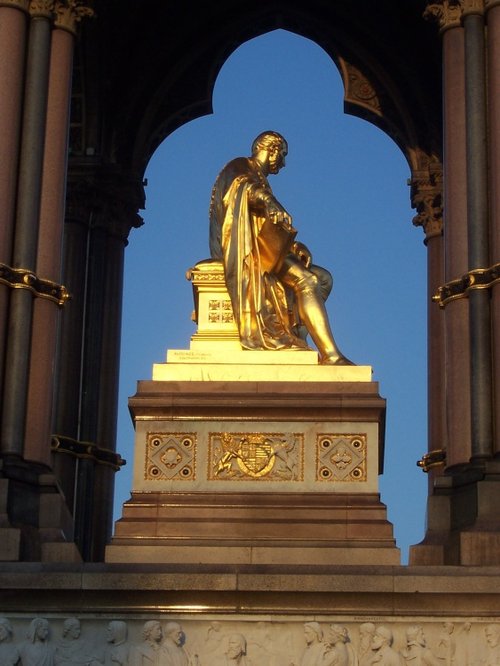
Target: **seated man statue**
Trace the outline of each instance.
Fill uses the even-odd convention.
[[[285,138],[273,131],[265,131],[253,141],[251,157],[239,157],[229,162],[218,176],[213,188],[210,207],[210,256],[223,262],[226,285],[229,293],[242,347],[253,350],[308,349],[305,339],[308,332],[319,351],[321,364],[352,364],[340,352],[333,338],[324,302],[332,289],[332,279],[329,272],[311,263],[311,255],[306,246],[295,241],[296,231],[292,225],[292,218],[274,196],[267,179],[268,174],[277,174],[284,165],[288,147]]]

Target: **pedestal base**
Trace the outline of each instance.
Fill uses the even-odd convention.
[[[399,564],[399,554],[386,513],[378,494],[378,478],[383,457],[385,403],[373,382],[283,382],[152,381],[139,383],[138,392],[129,402],[136,429],[134,476],[132,498],[124,504],[123,517],[116,524],[114,537],[106,552],[106,562],[130,562],[232,564]]]

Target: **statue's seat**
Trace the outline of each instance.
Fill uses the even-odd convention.
[[[206,259],[197,263],[186,272],[186,277],[192,284],[193,289],[194,307],[192,318],[197,325],[197,330],[191,339],[191,348],[195,349],[220,347],[221,342],[234,348],[241,348],[237,327],[233,315],[232,305],[225,281],[223,264],[220,260]]]

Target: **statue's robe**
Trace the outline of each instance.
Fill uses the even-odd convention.
[[[220,173],[213,188],[210,209],[210,249],[212,258],[223,261],[227,289],[229,293],[242,347],[251,350],[272,349],[309,349],[304,340],[298,336],[292,320],[293,305],[288,302],[286,289],[275,272],[267,269],[258,240],[266,221],[265,208],[256,193],[273,196],[267,180],[254,161],[248,158],[241,157],[229,162]],[[278,267],[284,257],[277,257],[276,266]]]

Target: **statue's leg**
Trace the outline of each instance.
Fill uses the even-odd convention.
[[[293,290],[298,305],[299,315],[320,353],[320,363],[325,364],[352,364],[349,360],[342,355],[335,342],[330,326],[319,279],[317,275],[304,266],[302,262],[293,255],[288,255],[281,269],[279,278],[285,285]]]

